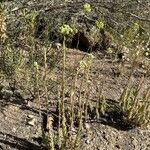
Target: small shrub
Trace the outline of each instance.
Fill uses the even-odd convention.
[[[136,88],[133,88],[133,86],[130,86],[130,82],[127,84],[122,93],[120,97],[119,102],[121,112],[123,115],[123,121],[128,125],[132,127],[147,125],[149,122],[149,113],[148,106],[149,108],[148,101],[150,94],[150,88],[147,89],[141,97],[141,90],[143,81],[142,80]]]

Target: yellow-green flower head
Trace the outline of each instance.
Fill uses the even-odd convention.
[[[88,58],[91,60],[95,59],[94,58],[93,54],[88,54]]]
[[[136,56],[139,56],[140,52],[140,51],[139,49],[136,53]]]
[[[138,23],[134,23],[133,26],[133,30],[135,31],[139,30],[139,26],[140,27]]]
[[[38,63],[36,62],[34,62],[34,66],[38,66]]]
[[[78,31],[78,29],[74,26],[70,27],[72,28],[74,34],[76,34]]]
[[[97,19],[96,23],[95,23],[97,28],[102,29],[104,28],[104,23],[102,21],[98,20]]]
[[[146,51],[145,56],[149,56],[149,52],[147,52]]]
[[[73,29],[68,25],[64,24],[64,25],[60,27],[60,33],[64,35],[68,35],[73,33]]]
[[[112,54],[110,53],[114,53],[113,52],[112,48],[108,48],[107,51],[107,53]]]
[[[34,67],[38,70],[39,67],[37,62],[34,62]]]
[[[88,67],[88,66],[86,62],[87,61],[81,60],[80,63],[80,68],[83,69]]]
[[[85,3],[83,6],[83,11],[86,13],[91,12],[91,5],[89,3]]]

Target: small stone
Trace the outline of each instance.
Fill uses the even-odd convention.
[[[22,94],[21,96],[21,91],[19,90],[15,90],[14,93],[15,97],[20,98],[18,99],[23,99]]]
[[[29,114],[28,116],[27,114],[27,124],[33,126],[35,125],[36,120],[34,115]]]
[[[88,132],[90,129],[90,125],[87,123],[85,123],[85,127]]]
[[[15,132],[16,132],[16,128],[13,128],[12,131]]]
[[[59,49],[62,47],[62,44],[60,43],[55,43],[54,42],[53,47]]]
[[[34,118],[30,120],[29,120],[27,124],[31,126],[35,126],[36,119]]]
[[[10,99],[12,97],[13,93],[12,91],[6,89],[2,89],[1,94],[4,100],[5,99]]]
[[[34,117],[34,116],[29,114],[27,117],[31,119],[35,118]]]
[[[87,139],[86,142],[86,144],[90,144],[90,139]]]

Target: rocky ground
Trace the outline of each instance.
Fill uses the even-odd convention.
[[[36,100],[32,100],[31,95],[27,95],[20,89],[12,90],[7,82],[4,82],[0,85],[3,85],[0,95],[0,121],[0,149],[5,150],[43,150],[41,143],[43,120],[43,115],[39,115],[39,108]],[[87,123],[88,129],[84,131],[82,136],[81,145],[77,150],[114,150],[118,149],[125,150],[146,150],[150,149],[150,126],[145,127],[141,128],[127,129],[123,127],[118,123],[110,120],[116,118],[109,118],[105,121],[89,120]],[[116,75],[113,70],[117,70],[118,69],[114,64],[110,58],[101,59],[96,53],[94,57],[92,70],[91,68],[90,78],[93,82],[90,88],[90,99],[96,100],[97,97],[96,92],[96,85],[98,86],[103,79],[104,85],[103,89],[106,99],[117,100],[127,80],[130,71],[126,68],[122,75]],[[75,49],[69,49],[67,55],[67,60],[69,68],[71,63],[75,63],[83,57],[85,56],[85,53]],[[144,72],[144,69],[137,68],[134,74],[133,82],[136,84]],[[149,86],[150,82],[149,77],[147,77],[145,83],[145,87]],[[56,102],[55,98],[51,97],[50,101]],[[44,106],[40,108],[43,113],[45,109]],[[51,110],[51,111],[55,110],[55,106]],[[79,90],[81,90],[79,86]],[[99,79],[102,78],[102,80]]]
[[[45,100],[45,93],[41,87],[40,103],[33,95],[33,88],[27,80],[28,74],[28,70],[25,70],[23,78],[16,80],[17,83],[15,87],[12,85],[12,81],[1,78],[0,85],[0,150],[45,150],[42,141],[42,130],[45,123],[45,115],[47,107],[47,103]],[[41,18],[44,16],[48,17],[49,24],[50,40],[57,42],[61,39],[58,33],[58,29],[62,23],[70,22],[70,20],[74,21],[75,17],[78,16],[79,28],[84,29],[84,25],[87,20],[86,29],[90,29],[95,24],[94,20],[104,16],[108,23],[110,25],[119,30],[126,26],[122,26],[122,23],[114,24],[120,19],[113,10],[100,2],[96,0],[92,2],[93,14],[92,12],[88,14],[86,19],[79,19],[84,16],[82,10],[83,1],[78,0],[76,1],[69,1],[65,3],[59,0],[52,1],[42,0],[37,1],[31,0],[14,0],[3,3],[6,9],[5,12],[6,22],[8,26],[7,31],[11,40],[11,44],[16,46],[14,47],[24,49],[26,55],[31,46],[26,43],[26,38],[22,37],[23,35],[28,37],[28,31],[24,30],[26,26],[24,18],[26,18],[29,22],[32,17],[28,14],[32,14],[34,9],[38,12],[36,23],[37,36],[39,36],[41,27],[40,23],[42,22]],[[82,132],[81,145],[75,150],[150,150],[150,125],[139,128],[130,128],[121,122],[119,114],[111,115],[97,120],[94,113],[90,112],[88,117],[89,117],[85,125],[86,127]],[[89,80],[90,86],[87,88],[81,88],[81,84],[83,77],[83,73],[79,74],[79,78],[76,87],[76,96],[78,96],[80,92],[84,95],[85,91],[88,91],[88,99],[94,107],[99,97],[99,89],[103,88],[103,94],[107,103],[115,108],[117,107],[119,97],[123,89],[127,82],[132,69],[131,61],[119,59],[117,54],[113,55],[108,54],[102,49],[93,52],[94,57],[89,75]],[[47,62],[49,71],[48,72],[48,106],[49,112],[52,116],[56,116],[56,109],[61,80],[62,66],[61,60],[62,56],[61,52],[55,45],[55,49],[51,50],[52,52],[48,58]],[[68,43],[66,66],[66,75],[65,73],[66,85],[65,101],[66,103],[70,96],[70,88],[75,71],[75,67],[79,66],[79,61],[85,58],[88,53],[73,48]],[[143,90],[150,86],[150,72],[145,71],[149,69],[150,63],[149,58],[143,58],[136,63],[133,73],[132,84],[137,85],[143,75],[146,75],[143,87]],[[38,62],[41,63],[41,55],[43,55],[42,46],[38,45],[40,50]],[[130,19],[126,16],[127,21],[132,22],[133,19],[131,15]],[[145,10],[145,14],[142,19],[147,18],[147,14]],[[38,44],[43,42],[41,37],[41,40]],[[104,37],[102,35],[99,40]],[[84,35],[85,41],[87,40]]]

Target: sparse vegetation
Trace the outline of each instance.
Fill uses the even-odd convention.
[[[120,107],[123,117],[124,122],[130,126],[133,127],[139,126],[146,125],[148,124],[150,120],[149,113],[149,106],[148,102],[150,93],[149,88],[144,92],[142,96],[141,95],[141,90],[143,85],[144,79],[142,78],[141,82],[134,88],[131,84],[131,78],[130,78],[126,86],[123,91],[119,100],[119,103]]]
[[[99,124],[107,124],[114,127],[118,126],[122,126],[123,130],[128,130],[129,128],[144,127],[149,126],[150,116],[150,110],[149,106],[150,96],[150,88],[149,84],[150,72],[150,53],[149,49],[150,35],[148,28],[149,20],[144,21],[142,16],[142,18],[127,11],[124,15],[122,11],[127,4],[123,3],[122,8],[120,3],[116,4],[118,10],[112,7],[112,11],[117,11],[117,17],[119,21],[127,20],[127,15],[135,16],[134,20],[121,30],[119,25],[112,27],[110,18],[105,18],[105,15],[101,16],[93,15],[92,18],[92,13],[97,7],[89,3],[82,3],[79,10],[72,14],[65,14],[71,3],[64,1],[64,11],[57,19],[55,14],[50,20],[46,12],[54,8],[56,12],[57,10],[52,3],[44,11],[45,15],[41,18],[39,10],[40,6],[29,9],[25,7],[21,8],[14,8],[10,14],[6,8],[7,4],[0,2],[0,96],[0,108],[5,108],[6,106],[13,105],[19,106],[19,110],[37,113],[38,118],[42,118],[40,123],[42,135],[41,136],[40,148],[52,150],[59,149],[57,150],[77,149],[82,145],[83,139],[89,129],[90,122],[96,122]],[[19,11],[17,19],[13,17],[13,11]],[[114,93],[110,94],[115,89],[118,97]],[[112,90],[113,85],[118,87]],[[29,125],[36,126],[34,122]],[[70,45],[75,45],[74,50]],[[124,88],[119,93],[119,88]],[[12,18],[12,24],[9,16],[9,14]],[[78,50],[84,49],[84,53]],[[74,38],[76,43],[72,43]],[[117,19],[113,16],[114,21]],[[108,7],[104,5],[100,7]]]

